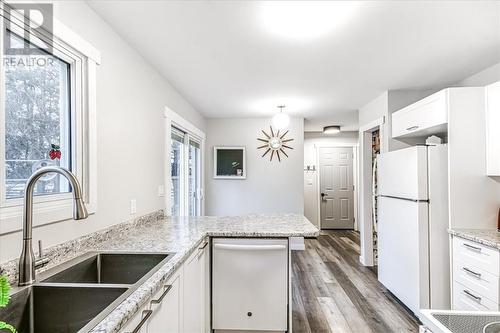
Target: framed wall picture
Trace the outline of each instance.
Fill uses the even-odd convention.
[[[215,146],[214,149],[214,178],[219,179],[246,179],[245,151],[245,147],[237,146]]]

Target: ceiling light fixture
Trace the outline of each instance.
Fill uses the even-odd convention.
[[[353,14],[359,5],[358,1],[271,1],[262,3],[261,12],[263,23],[267,30],[272,33],[287,38],[299,38],[301,39],[317,37],[330,32],[346,22]]]
[[[273,126],[278,130],[282,130],[287,128],[290,122],[290,118],[287,114],[283,113],[283,109],[285,108],[285,105],[280,105],[276,106],[280,109],[280,112],[273,116],[272,121]]]
[[[326,134],[330,135],[333,134],[338,134],[340,131],[340,126],[336,125],[332,126],[327,126],[323,128],[323,133]]]

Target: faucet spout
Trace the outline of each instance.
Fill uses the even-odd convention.
[[[80,184],[74,174],[65,168],[54,166],[50,166],[41,168],[31,175],[26,184],[24,196],[23,227],[23,246],[19,263],[19,286],[24,286],[32,284],[35,280],[35,258],[32,245],[33,211],[33,205],[34,187],[37,181],[44,175],[48,173],[58,173],[65,177],[69,182],[72,189],[74,202],[73,209],[73,219],[78,220],[88,218],[88,213],[84,203]]]

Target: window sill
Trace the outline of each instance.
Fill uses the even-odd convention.
[[[43,202],[34,203],[33,214],[33,228],[72,219],[73,215],[73,200],[71,197],[55,201]],[[0,236],[20,231],[22,231],[23,210],[23,206],[1,207],[0,209]],[[85,203],[89,214],[94,214],[96,211],[96,203]]]

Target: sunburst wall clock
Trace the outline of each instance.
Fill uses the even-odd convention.
[[[293,148],[286,143],[290,142],[294,140],[293,138],[287,139],[286,136],[289,132],[288,130],[280,135],[280,131],[274,132],[272,126],[270,126],[270,134],[266,133],[263,129],[262,132],[266,138],[257,138],[257,140],[266,143],[256,148],[261,149],[265,149],[265,153],[261,156],[264,157],[270,153],[270,161],[272,161],[275,154],[279,162],[281,162],[282,154],[284,157],[288,157],[288,154],[284,150],[288,149],[292,150]]]

